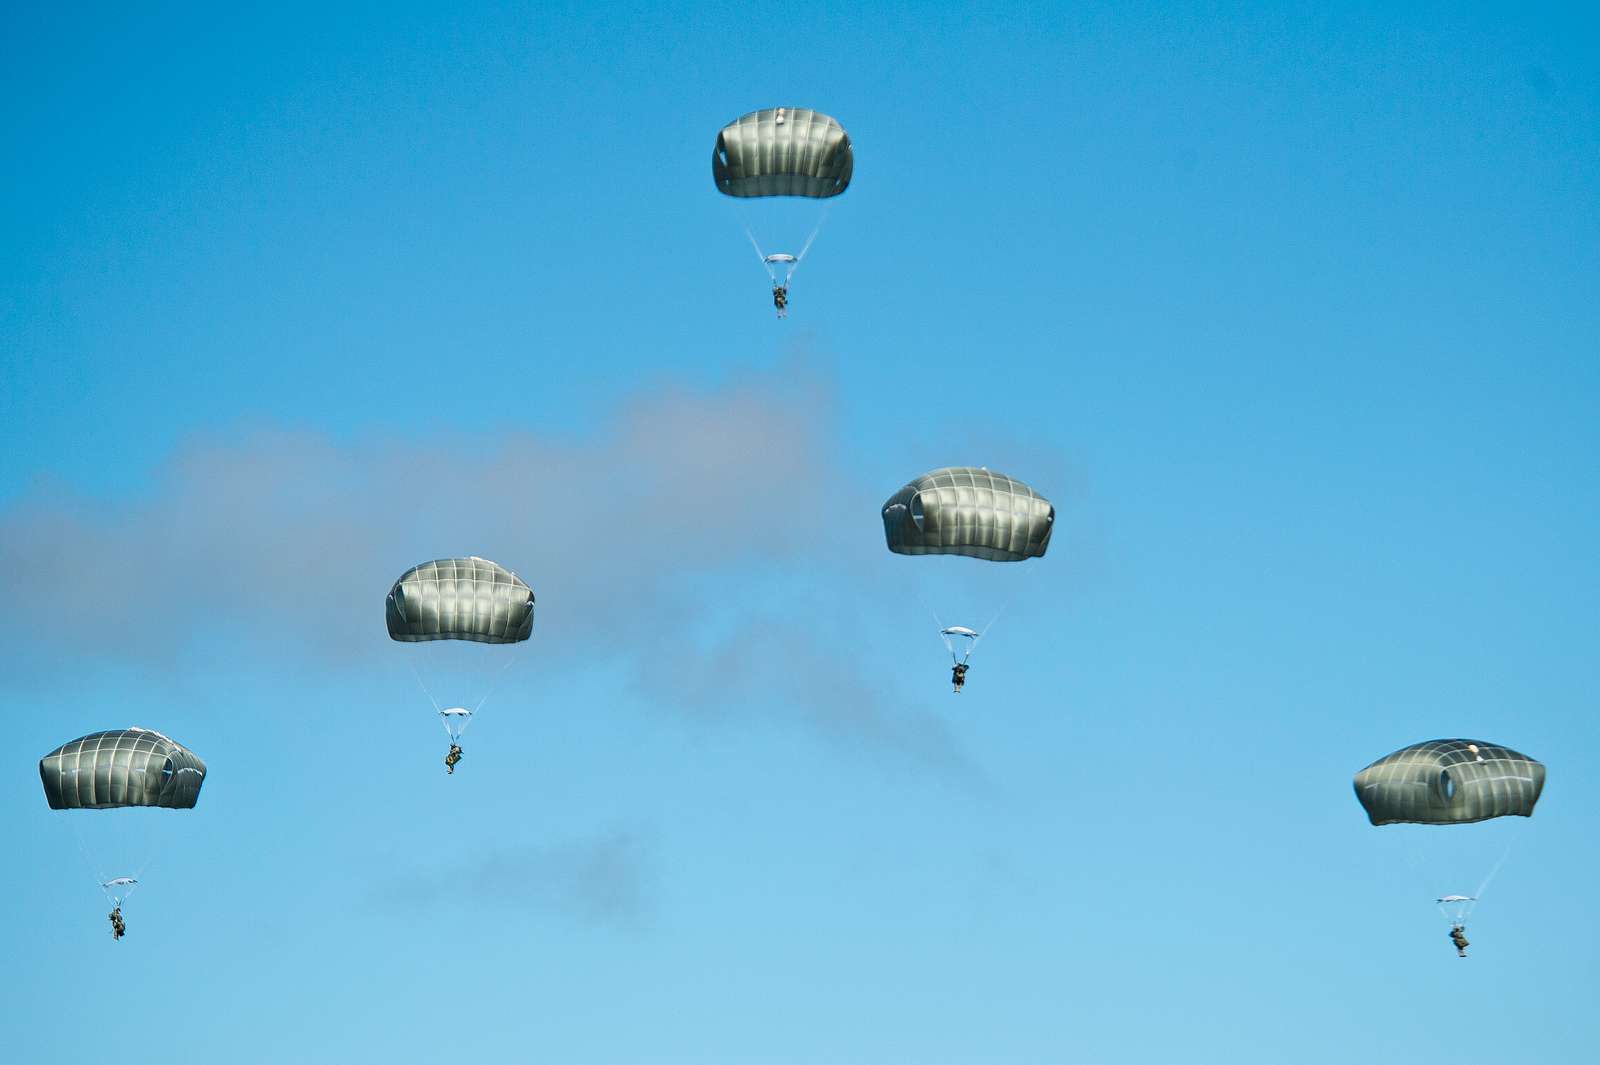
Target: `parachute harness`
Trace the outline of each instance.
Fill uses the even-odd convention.
[[[494,675],[488,689],[473,710],[475,716],[482,705],[487,702],[504,678],[506,673],[516,662],[520,656],[507,656],[507,660],[501,665],[498,673]]]
[[[423,680],[412,657],[408,655],[406,659],[408,666],[413,674],[415,681],[433,706],[436,712],[442,713],[443,709],[432,695],[429,689]]]

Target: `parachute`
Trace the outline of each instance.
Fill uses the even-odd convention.
[[[718,134],[712,158],[714,184],[721,193],[739,200],[799,199],[828,201],[847,190],[853,173],[853,150],[850,138],[841,125],[830,116],[810,109],[779,107],[750,112],[725,126]],[[786,289],[825,220],[825,210],[814,222],[798,253],[767,254],[746,218],[745,231],[775,288]],[[769,207],[762,210],[763,230],[776,230],[786,242],[804,231],[778,207]],[[769,242],[777,235],[768,231]]]
[[[530,586],[510,570],[494,562],[474,556],[427,561],[408,570],[393,584],[386,601],[386,625],[392,641],[429,646],[414,653],[409,661],[417,683],[438,714],[454,748],[493,689],[482,678],[489,664],[479,652],[491,647],[519,644],[530,638],[534,622],[535,596]],[[419,670],[417,658],[424,658],[436,684],[448,684],[456,701],[467,691],[483,691],[471,708],[455,703],[440,705]],[[501,673],[516,660],[498,651],[488,657],[501,657]]]
[[[493,562],[475,556],[431,561],[411,568],[396,581],[386,600],[386,620],[390,638],[402,642],[461,640],[490,644],[504,644],[526,641],[532,632],[535,598],[530,587],[515,574]]]
[[[1056,513],[1050,502],[1025,483],[981,467],[947,467],[931,471],[907,483],[884,503],[881,511],[887,548],[893,553],[912,556],[947,556],[991,562],[1019,562],[1043,556],[1048,549]],[[982,579],[972,578],[981,588],[974,601],[963,604],[963,610],[990,612],[991,620],[982,630],[942,624],[939,609],[929,604],[954,666],[965,666],[1001,609],[994,605],[999,596],[997,574],[985,567]],[[945,604],[960,592],[946,581],[935,595]]]
[[[712,161],[714,182],[721,193],[740,198],[791,196],[820,199],[835,197],[847,190],[853,171],[853,153],[850,137],[833,117],[810,109],[781,107],[751,112],[726,125],[718,134]]]
[[[96,883],[118,911],[139,883],[140,874],[157,848],[145,809],[187,810],[196,807],[207,771],[204,761],[193,752],[160,732],[131,726],[127,729],[97,732],[67,742],[41,758],[38,766],[47,803],[53,811],[101,811],[89,821],[97,823],[86,830],[78,816],[70,818],[86,861],[95,868]],[[105,876],[106,865],[134,867],[133,875]]]
[[[157,731],[135,728],[94,733],[62,745],[39,760],[39,769],[48,804],[54,810],[100,810],[133,807],[191,809],[196,805],[206,772],[205,763],[191,751]]]
[[[1502,746],[1460,739],[1446,739],[1414,744],[1377,760],[1355,775],[1356,794],[1373,826],[1406,823],[1438,825],[1472,823],[1505,816],[1531,816],[1545,782],[1545,766],[1529,757]]]
[[[989,561],[1014,562],[1045,555],[1055,520],[1054,507],[1028,485],[984,468],[948,467],[932,471],[908,483],[886,501],[881,512],[889,551],[907,555],[945,554],[965,556]]]
[[[1372,826],[1424,826],[1412,843],[1428,852],[1420,871],[1434,882],[1448,878],[1452,885],[1482,877],[1474,892],[1435,895],[1434,902],[1454,930],[1462,928],[1508,855],[1512,837],[1480,827],[1443,833],[1451,839],[1441,841],[1438,826],[1461,826],[1531,817],[1544,787],[1546,771],[1543,764],[1510,748],[1482,741],[1463,739],[1440,739],[1414,744],[1380,758],[1354,775],[1354,790]],[[1491,853],[1498,836],[1505,836],[1503,853],[1491,866],[1486,849]],[[1420,864],[1414,853],[1410,861]]]

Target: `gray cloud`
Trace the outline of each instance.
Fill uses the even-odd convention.
[[[802,574],[809,590],[826,589],[829,617],[848,616],[874,570],[873,513],[883,487],[857,484],[833,449],[831,388],[816,376],[786,368],[711,391],[658,389],[629,400],[593,434],[569,439],[524,428],[449,435],[420,432],[347,444],[316,433],[275,430],[191,439],[155,476],[151,492],[128,502],[40,492],[0,510],[0,579],[9,608],[0,615],[0,639],[49,668],[110,658],[177,670],[195,646],[222,631],[269,643],[279,659],[362,670],[393,650],[379,621],[385,591],[405,567],[428,558],[474,553],[502,561],[528,578],[540,600],[534,640],[555,660],[623,668],[649,699],[700,712],[797,713],[822,734],[897,752],[916,763],[971,773],[948,733],[937,719],[896,711],[834,638],[817,634],[821,607],[792,596],[777,610],[766,594],[707,594],[706,589]],[[486,426],[517,424],[516,400],[485,390]],[[665,634],[701,630],[713,633],[697,647]]]
[[[229,623],[346,651],[365,643],[388,583],[406,566],[425,558],[473,552],[501,559],[530,575],[544,604],[560,612],[564,626],[614,624],[620,599],[650,599],[674,574],[789,554],[803,547],[831,497],[827,480],[835,474],[812,419],[828,415],[816,389],[790,402],[769,387],[746,385],[707,395],[667,391],[632,403],[593,438],[567,441],[523,431],[457,437],[401,437],[346,447],[317,434],[265,430],[240,439],[192,439],[158,476],[154,497],[122,504],[54,495],[24,499],[0,515],[0,559],[9,598],[21,608],[6,614],[6,635],[76,645],[97,654],[172,649],[193,626]],[[515,420],[508,409],[491,420]]]
[[[433,871],[399,874],[387,880],[378,893],[378,901],[410,908],[455,904],[553,911],[598,925],[637,926],[649,920],[653,868],[650,839],[637,830],[615,828],[595,835],[539,846],[501,849],[489,852],[464,865],[453,865]]]

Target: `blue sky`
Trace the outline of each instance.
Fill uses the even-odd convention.
[[[1597,974],[1581,903],[1596,874],[1592,769],[1600,430],[1600,19],[1584,8],[1027,5],[971,13],[891,5],[390,6],[341,12],[290,4],[269,12],[13,10],[0,46],[0,439],[0,570],[4,575],[2,708],[13,740],[0,817],[14,855],[0,953],[14,960],[0,1018],[17,1061],[427,1062],[484,1056],[553,1063],[941,1063],[1592,1061]],[[379,619],[388,583],[416,561],[466,553],[499,559],[536,588],[539,622],[468,734],[462,770],[443,774],[444,733]],[[35,762],[69,737],[134,724],[167,730],[211,766],[199,809],[158,822],[124,943],[113,944],[72,826],[43,803]],[[796,279],[786,322],[707,161],[722,123],[775,104],[824,109],[852,133],[857,169]],[[1441,834],[1369,827],[1349,788],[1353,771],[1402,744],[1443,736],[1488,738],[1543,759],[1551,779],[1534,819]],[[985,464],[1034,484],[1059,512],[1050,554],[1014,569],[889,555],[876,509],[911,476],[945,464]],[[927,605],[955,601],[1005,607],[956,700]],[[1457,961],[1429,900],[1459,868],[1491,869],[1510,846]]]

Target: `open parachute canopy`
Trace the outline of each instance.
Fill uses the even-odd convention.
[[[194,753],[159,732],[136,728],[94,733],[64,744],[40,759],[39,769],[47,801],[52,809],[112,809],[134,807],[189,809],[196,805],[206,771],[205,763]]]
[[[1486,742],[1461,739],[1440,739],[1407,746],[1380,759],[1355,774],[1354,789],[1372,824],[1467,824],[1504,816],[1531,816],[1545,783],[1545,765],[1514,750]]]
[[[393,640],[405,642],[461,640],[490,644],[510,644],[529,639],[533,627],[535,598],[531,588],[514,573],[491,561],[474,556],[430,561],[411,568],[398,579],[386,598],[387,631]]]
[[[781,107],[750,112],[720,130],[713,153],[713,175],[717,188],[726,195],[738,197],[792,196],[826,198],[838,195],[848,187],[854,166],[851,140],[839,122],[827,115],[810,109]]]
[[[909,555],[939,554],[964,556],[993,561],[1012,562],[1045,555],[1056,515],[1050,502],[1024,483],[983,468],[951,467],[934,470],[908,483],[885,502],[882,511],[887,547],[894,553]]]

